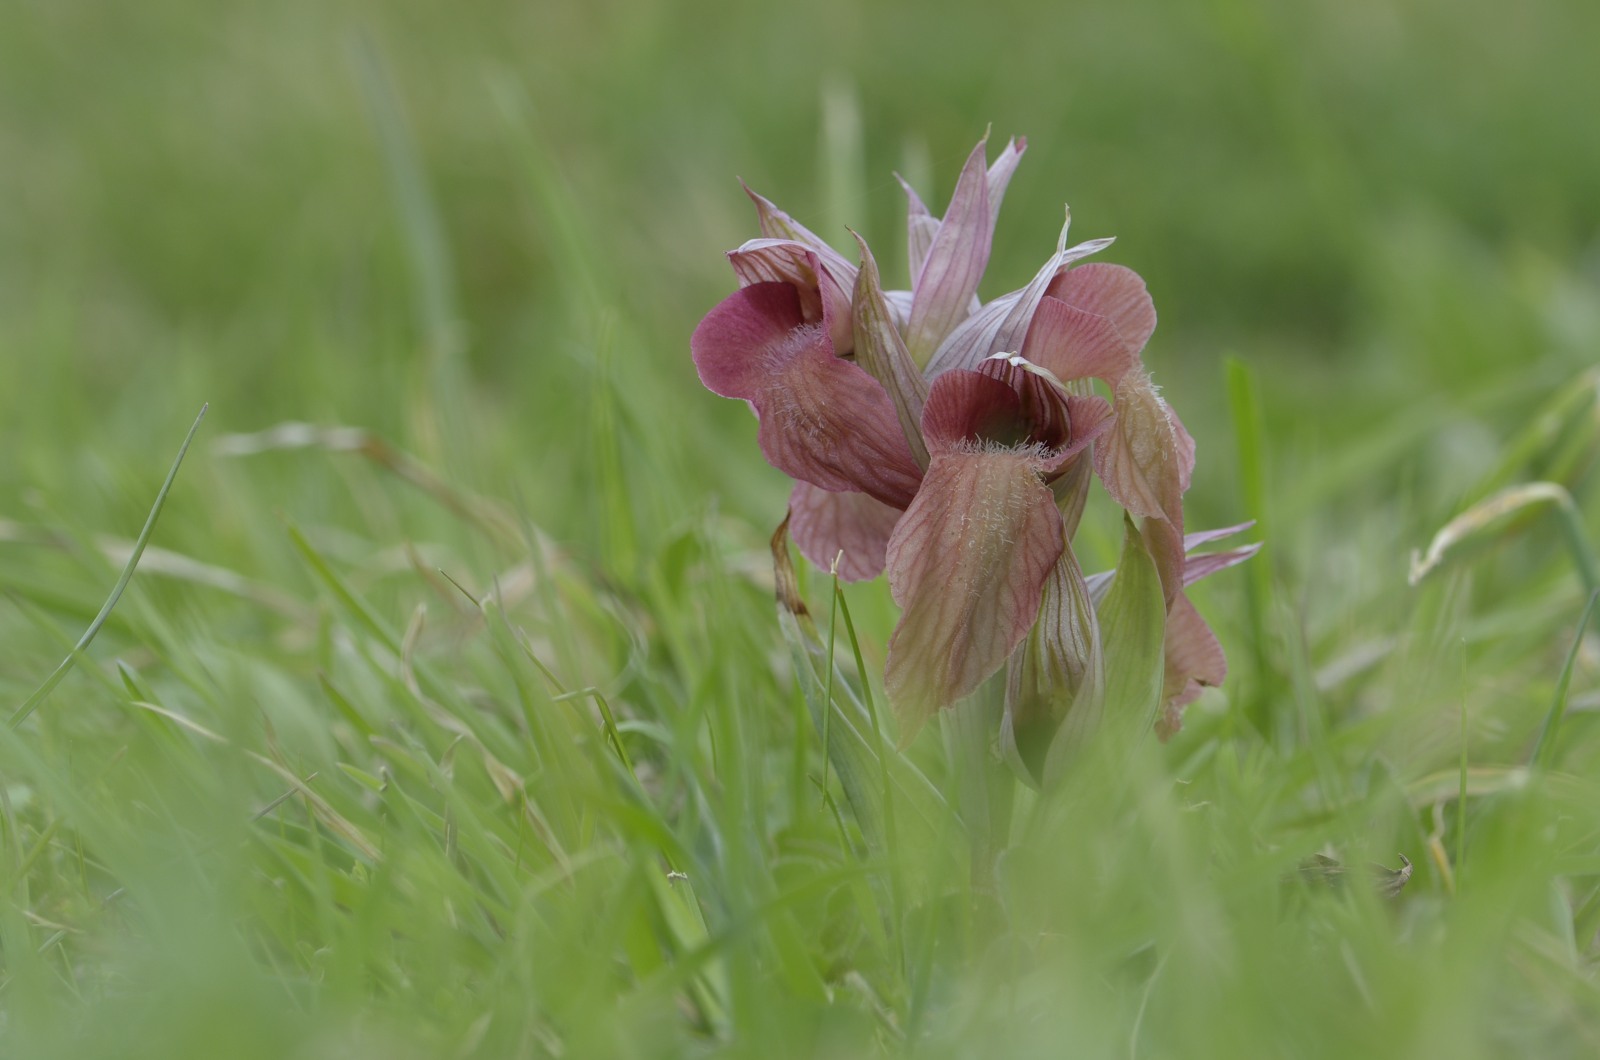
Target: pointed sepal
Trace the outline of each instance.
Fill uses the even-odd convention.
[[[927,382],[909,354],[885,298],[876,261],[865,241],[856,235],[862,258],[853,295],[853,318],[857,362],[881,384],[893,403],[910,451],[921,469],[928,466],[928,453],[921,434],[921,419],[928,392]]]

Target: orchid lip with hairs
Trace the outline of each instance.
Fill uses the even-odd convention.
[[[1007,717],[1019,726],[1042,714],[1055,722],[1093,693],[1098,647],[1091,582],[1080,571],[1070,545],[1093,476],[1141,527],[1167,602],[1162,734],[1175,730],[1181,708],[1227,672],[1221,648],[1183,592],[1190,580],[1248,558],[1253,546],[1187,563],[1182,503],[1194,465],[1194,442],[1152,383],[1139,357],[1157,321],[1151,299],[1139,275],[1119,265],[1078,263],[1112,244],[1109,238],[1068,246],[1064,226],[1056,250],[1026,287],[981,304],[977,298],[1003,193],[1025,149],[1025,140],[1010,140],[988,166],[984,139],[967,158],[944,218],[935,218],[907,186],[911,291],[884,291],[872,253],[858,235],[859,266],[753,191],[762,235],[728,254],[741,287],[705,315],[690,342],[703,385],[719,395],[748,401],[759,419],[759,444],[768,462],[794,479],[789,527],[803,555],[825,567],[841,554],[838,571],[847,580],[870,579],[885,571],[902,616],[889,645],[884,688],[910,729],[971,693],[1009,662]],[[1094,394],[1093,379],[1102,381],[1113,400]],[[1239,527],[1193,537],[1213,539]]]

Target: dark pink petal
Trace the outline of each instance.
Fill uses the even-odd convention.
[[[838,574],[843,581],[859,581],[874,578],[884,569],[885,553],[890,536],[902,513],[862,493],[825,491],[805,482],[796,482],[789,501],[789,527],[795,543],[806,558],[824,570],[831,569],[835,557],[839,557]]]
[[[1130,346],[1109,318],[1067,304],[1047,295],[1039,301],[1023,346],[1024,357],[1052,371],[1061,380],[1100,378],[1114,386],[1127,374],[1140,366],[1138,350]]]
[[[946,373],[933,382],[922,417],[922,430],[930,455],[936,455],[967,447],[984,439],[1022,441],[1027,431],[1021,401],[1016,391],[1004,381],[973,371],[960,370]]]
[[[1073,307],[1109,319],[1136,354],[1143,349],[1156,325],[1156,313],[1145,283],[1137,273],[1123,266],[1103,263],[1091,263],[1064,272],[1052,282],[1047,293]]]
[[[1067,445],[1071,432],[1068,392],[1053,375],[1018,355],[998,353],[979,363],[978,373],[1001,381],[1017,392],[1022,418],[1028,426],[1028,442],[1047,446],[1052,450],[1061,450]]]
[[[837,355],[848,355],[853,349],[850,290],[823,264],[816,252],[805,245],[791,240],[761,239],[748,241],[727,255],[741,286],[767,282],[782,282],[792,284],[799,293],[803,319],[807,324],[827,320]],[[853,267],[849,282],[856,282]]]
[[[1177,731],[1181,724],[1181,709],[1199,695],[1202,687],[1220,685],[1226,677],[1227,667],[1224,652],[1214,633],[1186,596],[1180,593],[1172,602],[1167,617],[1165,640],[1165,672],[1163,694],[1165,709],[1157,725],[1157,733],[1164,740]]]
[[[972,300],[988,262],[993,234],[993,222],[989,202],[985,164],[986,141],[980,141],[967,160],[946,212],[913,285],[913,305],[906,335],[907,347],[917,364],[924,366],[946,336],[970,313]]]
[[[764,237],[802,243],[817,253],[823,264],[847,291],[855,283],[855,266],[831,247],[828,243],[770,202],[741,182],[746,193],[756,205],[760,229]]]
[[[1065,546],[1060,517],[1049,490],[1040,483],[1036,457],[1026,452],[972,448],[935,454],[921,489],[890,538],[887,555],[890,587],[904,614],[890,642],[884,687],[899,714],[915,724],[968,694],[1003,665],[1038,616],[1044,584]]]
[[[743,287],[717,305],[704,317],[691,337],[691,352],[701,381],[709,390],[723,397],[753,400],[765,384],[770,369],[767,351],[790,343],[793,331],[805,325],[800,293],[787,283],[768,283]]]
[[[1024,289],[998,297],[965,319],[944,341],[928,364],[927,371],[930,378],[956,368],[974,369],[984,358],[998,352],[1018,352],[1022,347],[1034,314],[1050,283],[1061,270],[1071,263],[1112,245],[1113,239],[1101,239],[1070,247],[1064,245],[1067,228],[1063,227],[1059,248]]]
[[[1047,478],[1113,426],[1112,408],[1102,397],[1072,394],[1049,373],[1019,357],[998,354],[981,362],[977,371],[957,370],[943,374],[933,383],[922,426],[930,451],[977,442],[1034,451]]]
[[[822,325],[803,322],[798,291],[788,283],[759,283],[736,291],[704,317],[691,339],[694,360],[704,385],[720,395],[751,401],[760,420],[759,441],[769,463],[793,477],[829,490],[863,492],[896,507],[904,507],[915,493],[922,473],[908,449],[892,403],[877,381],[855,364],[837,357]]]
[[[928,455],[920,430],[920,421],[929,388],[918,367],[910,358],[881,287],[878,268],[867,244],[857,235],[862,261],[853,297],[855,348],[858,363],[882,385],[894,404],[906,442],[919,467],[927,467]]]

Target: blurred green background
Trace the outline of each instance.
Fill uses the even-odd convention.
[[[836,239],[847,222],[865,232],[895,269],[902,211],[891,170],[913,170],[930,201],[943,202],[963,154],[987,126],[1031,141],[1003,218],[986,294],[1016,287],[1050,248],[1061,202],[1072,203],[1079,238],[1117,234],[1113,257],[1146,275],[1163,318],[1150,361],[1212,450],[1223,448],[1218,359],[1232,350],[1261,368],[1274,424],[1368,429],[1443,401],[1459,411],[1490,387],[1544,386],[1594,358],[1600,147],[1585,116],[1600,87],[1587,59],[1600,25],[1594,4],[1538,2],[1511,11],[1459,2],[1276,4],[1221,0],[1198,4],[473,4],[92,5],[11,3],[0,48],[0,297],[8,487],[64,423],[103,428],[102,451],[169,437],[200,398],[216,403],[211,429],[252,429],[286,417],[356,423],[406,438],[429,356],[459,358],[481,429],[467,473],[517,483],[569,537],[584,521],[555,499],[581,494],[585,459],[571,399],[593,379],[596,329],[615,326],[612,363],[641,419],[686,435],[739,414],[696,393],[683,338],[729,282],[719,254],[752,231],[735,174]],[[864,152],[826,166],[819,155],[827,93],[857,101]],[[707,487],[750,486],[751,475],[720,467]]]
[[[485,593],[534,537],[572,561],[556,596],[524,621],[572,685],[606,688],[635,721],[676,724],[662,703],[786,702],[787,678],[745,668],[778,650],[762,585],[765,535],[778,520],[787,486],[756,448],[747,412],[698,387],[687,335],[733,282],[722,253],[755,233],[737,176],[834,241],[860,229],[891,277],[903,276],[903,198],[891,174],[910,176],[937,211],[983,130],[1027,137],[982,295],[1018,287],[1053,248],[1062,203],[1071,203],[1076,239],[1117,235],[1105,256],[1147,278],[1162,320],[1145,359],[1200,443],[1190,510],[1195,527],[1259,518],[1270,542],[1260,586],[1299,633],[1268,646],[1237,577],[1201,602],[1231,648],[1240,697],[1263,717],[1301,704],[1300,721],[1231,751],[1254,763],[1243,774],[1334,769],[1306,740],[1392,704],[1420,712],[1395,728],[1357,729],[1338,753],[1365,763],[1375,746],[1412,779],[1452,764],[1454,709],[1464,684],[1482,720],[1476,753],[1516,759],[1547,704],[1580,601],[1558,535],[1539,523],[1475,580],[1415,606],[1403,585],[1408,552],[1486,488],[1508,445],[1552,395],[1600,358],[1600,6],[1587,0],[1204,0],[1194,3],[0,3],[0,705],[23,702],[96,612],[121,563],[99,537],[133,538],[180,439],[202,401],[211,404],[154,541],[215,571],[140,575],[83,668],[6,748],[8,1010],[24,998],[38,1049],[97,1055],[533,1055],[571,1031],[502,1039],[474,1022],[536,989],[524,980],[490,989],[425,966],[500,962],[491,942],[463,957],[440,924],[420,931],[399,973],[331,965],[333,924],[364,907],[336,886],[284,911],[250,889],[272,874],[242,854],[216,890],[205,859],[173,854],[247,842],[241,822],[283,787],[270,775],[239,786],[244,768],[189,732],[145,729],[123,700],[158,701],[253,749],[332,768],[352,747],[319,685],[366,627],[352,620],[289,529],[300,528],[329,566],[348,575],[385,623],[405,629],[420,599],[449,614],[438,568]],[[442,477],[422,490],[335,445],[229,456],[239,436],[292,420],[368,430]],[[1260,499],[1244,483],[1224,359],[1240,359],[1259,396]],[[1488,659],[1472,679],[1385,655],[1397,643],[1453,644],[1451,616],[1484,617],[1467,635]],[[596,962],[570,983],[567,1012],[627,993],[592,940],[562,936],[549,958]],[[711,860],[720,802],[687,785],[661,825]],[[448,622],[407,643],[430,650],[452,686],[494,686],[483,657],[451,670],[468,636]],[[224,921],[261,916],[275,941],[238,944],[179,929],[187,907]],[[1297,1039],[1268,1017],[1255,1031],[1220,1032],[1188,1054],[1249,1055]],[[159,995],[169,1025],[128,1036],[126,983],[173,980]],[[893,618],[880,585],[852,596],[870,661]],[[627,1030],[672,1016],[670,1000],[617,1020],[635,1055],[673,1055],[679,1031],[652,1043]],[[787,714],[730,732],[789,769]],[[1357,1032],[1329,1017],[1326,1056],[1373,1043],[1430,1004]],[[105,925],[101,902],[132,878],[146,884],[137,926]],[[437,500],[472,495],[506,514],[499,539]],[[1422,818],[1390,807],[1381,828],[1422,861]],[[873,1004],[895,1008],[896,986],[835,1026],[839,1043],[867,1041]],[[81,947],[58,968],[30,963],[58,925]],[[756,1048],[736,1004],[732,1039],[679,1029],[697,1047]],[[1305,708],[1314,670],[1367,675]],[[811,1009],[773,1016],[769,1030],[801,1053],[830,1039],[782,1039]],[[577,834],[654,834],[625,813]],[[1583,463],[1531,453],[1512,478]],[[1229,824],[1270,846],[1282,838],[1248,813]],[[389,1015],[343,1021],[375,990]],[[1165,1041],[1205,1022],[1178,1005]],[[128,978],[107,993],[88,969],[115,966]],[[1382,914],[1363,908],[1360,927],[1383,948]],[[1440,986],[1469,1008],[1484,983]],[[1091,566],[1106,566],[1116,541],[1090,541]],[[546,991],[563,986],[555,965],[528,974]],[[1391,986],[1432,966],[1389,963]],[[451,740],[418,737],[436,767]],[[1309,1021],[1316,976],[1295,979]],[[1178,749],[1209,762],[1212,734]],[[1301,829],[1302,797],[1274,789]],[[377,914],[352,937],[389,939]],[[1594,1003],[1592,982],[1574,991],[1574,1010]]]

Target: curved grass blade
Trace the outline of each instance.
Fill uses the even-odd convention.
[[[154,529],[157,520],[187,452],[209,407],[208,403],[203,405],[188,433],[160,489],[146,521],[133,546],[119,578],[102,607],[71,651],[44,682],[11,716],[9,726],[14,729],[20,726],[48,696],[72,668],[94,639],[110,615],[130,581]]]
[[[1588,593],[1600,590],[1600,559],[1588,539],[1581,512],[1567,489],[1554,482],[1531,482],[1505,489],[1472,506],[1451,520],[1434,535],[1425,553],[1413,553],[1409,580],[1414,587],[1449,560],[1475,547],[1500,540],[1532,510],[1547,505],[1555,510],[1573,558],[1574,566]]]

